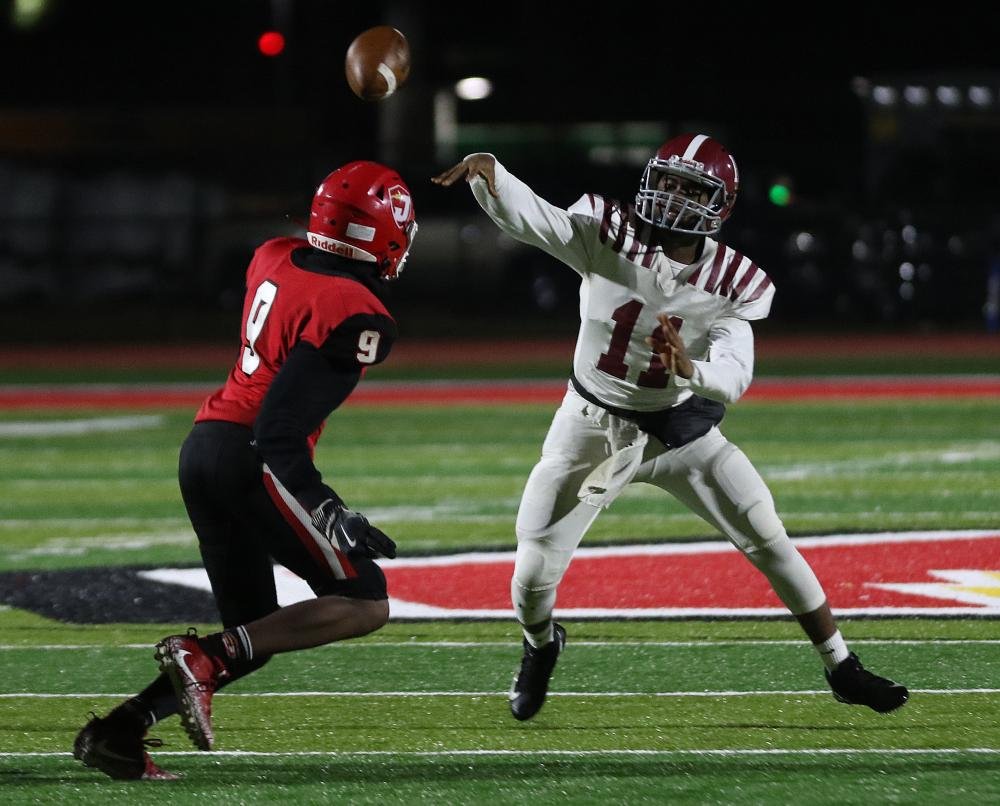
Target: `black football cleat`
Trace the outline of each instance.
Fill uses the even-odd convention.
[[[92,718],[77,735],[74,743],[73,756],[86,766],[98,769],[112,779],[123,780],[177,780],[179,776],[158,767],[146,751],[146,747],[158,747],[163,745],[159,739],[145,738],[144,731],[121,720],[110,718],[99,718],[92,714]]]
[[[557,622],[554,626],[554,640],[540,648],[534,648],[525,639],[523,643],[524,648],[520,669],[515,678],[509,695],[511,712],[516,719],[523,721],[531,718],[541,709],[546,697],[550,679],[558,657],[563,650],[566,642],[566,630]]]
[[[875,675],[864,668],[856,654],[851,652],[847,658],[839,664],[834,671],[825,670],[826,677],[836,700],[843,703],[854,705],[864,705],[880,713],[890,712],[904,705],[908,699],[908,692],[907,688],[888,679]]]

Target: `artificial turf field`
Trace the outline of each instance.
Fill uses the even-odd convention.
[[[1000,630],[995,605],[978,618],[850,618],[841,627],[867,665],[905,682],[914,694],[903,710],[886,716],[836,703],[826,689],[816,656],[785,619],[568,620],[569,644],[553,678],[552,697],[535,721],[517,724],[509,715],[504,696],[519,655],[518,634],[509,621],[400,621],[363,640],[280,657],[217,697],[218,753],[194,752],[173,719],[152,731],[168,744],[152,754],[164,768],[185,774],[179,782],[113,782],[71,760],[71,741],[91,709],[102,713],[153,675],[152,642],[189,622],[162,617],[141,624],[138,605],[85,625],[52,616],[42,604],[0,610],[0,802],[126,802],[505,803],[926,803],[957,798],[1000,801]],[[996,529],[1000,520],[1000,405],[992,398],[951,399],[947,395],[926,400],[742,403],[730,409],[723,430],[749,454],[768,481],[792,535],[921,530]],[[0,590],[16,592],[49,573],[54,601],[84,573],[103,568],[198,565],[198,555],[175,485],[176,452],[192,417],[190,409],[98,410],[0,412]],[[473,550],[509,550],[518,497],[554,408],[550,405],[345,408],[331,419],[316,462],[348,502],[365,512],[398,541],[401,557]],[[585,545],[709,540],[710,530],[654,489],[638,484],[599,518]],[[986,552],[978,569],[997,586],[984,585],[977,595],[1000,602],[1000,558]]]

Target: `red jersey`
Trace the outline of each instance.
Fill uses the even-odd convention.
[[[194,421],[221,420],[252,426],[267,393],[291,349],[303,341],[321,351],[332,364],[360,371],[385,359],[396,333],[395,323],[382,303],[366,285],[348,274],[323,272],[302,267],[303,259],[293,259],[293,252],[307,256],[312,250],[305,240],[294,238],[277,238],[265,242],[256,251],[246,273],[246,293],[242,317],[242,350],[225,384],[202,403]],[[322,424],[309,436],[310,447],[314,446],[321,430]]]

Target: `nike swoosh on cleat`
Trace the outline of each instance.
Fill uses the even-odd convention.
[[[182,649],[176,651],[174,654],[174,658],[176,665],[182,669],[192,683],[197,683],[199,682],[190,669],[185,661],[185,657],[191,655],[191,652]]]
[[[107,745],[107,740],[102,739],[94,744],[94,752],[108,758],[129,763],[138,763],[136,758],[122,755],[110,749]]]

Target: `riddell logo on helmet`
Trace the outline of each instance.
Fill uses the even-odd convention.
[[[325,251],[350,257],[352,256],[353,248],[338,241],[322,237],[313,233],[308,233],[308,240],[311,245]]]
[[[330,238],[324,237],[312,232],[307,232],[307,239],[310,245],[321,250],[353,259],[368,262],[376,262],[377,258],[372,254],[364,250],[349,244]]]

